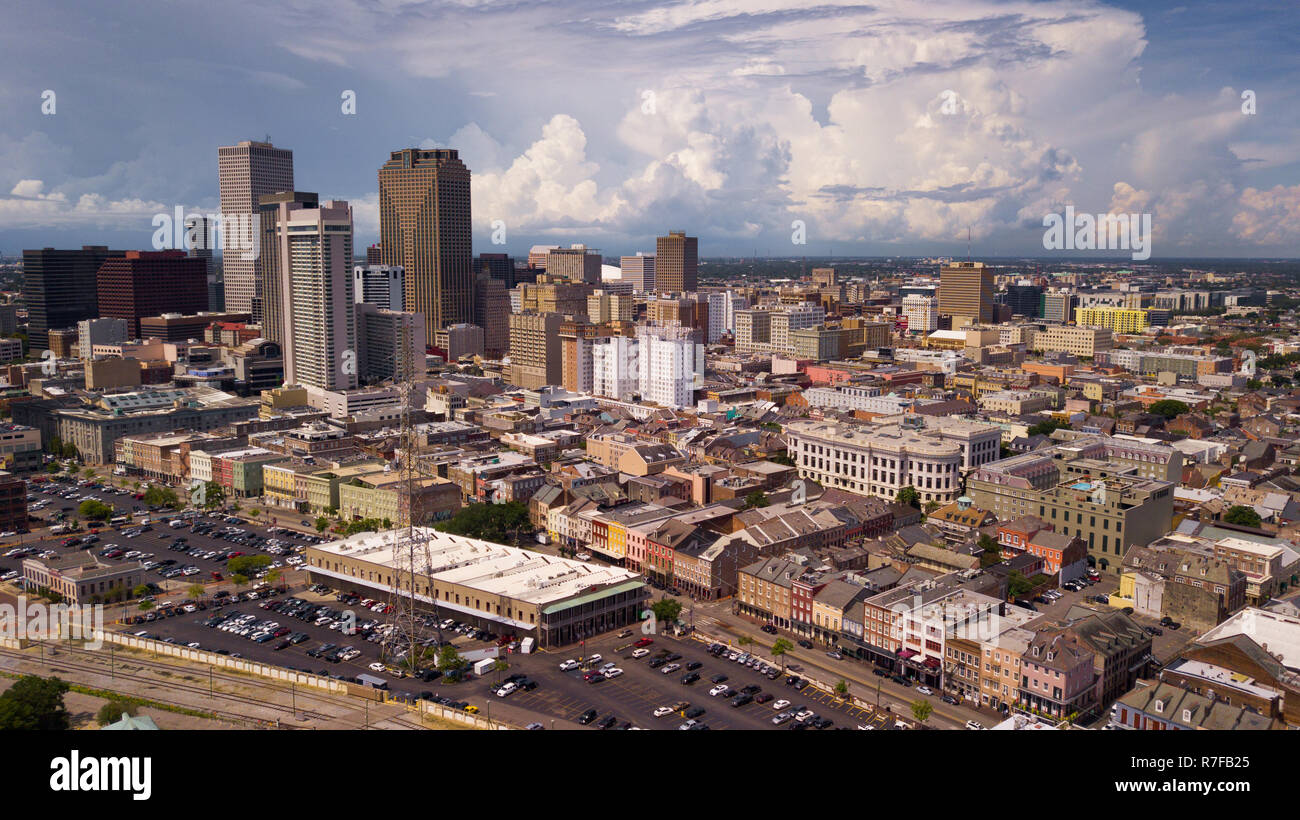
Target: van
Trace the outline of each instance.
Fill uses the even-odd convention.
[[[175,519],[170,522],[169,525],[171,528],[176,529],[182,528],[186,526],[186,522],[180,519]]]

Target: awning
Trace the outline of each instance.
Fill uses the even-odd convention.
[[[916,651],[908,649],[901,649],[897,654],[898,657],[902,659],[908,659],[918,654]]]
[[[939,660],[935,658],[927,658],[923,661],[923,665],[929,668],[934,669],[938,669],[941,665]]]

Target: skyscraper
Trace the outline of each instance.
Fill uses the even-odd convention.
[[[123,319],[127,324],[127,338],[134,339],[140,336],[140,319],[167,313],[194,314],[207,309],[207,267],[205,259],[187,256],[183,250],[163,250],[159,251],[127,251],[124,256],[108,258],[97,271],[98,316]]]
[[[359,368],[353,282],[351,274],[353,226],[351,209],[346,201],[328,201],[314,207],[294,208],[280,224],[286,254],[280,270],[288,275],[282,278],[285,369],[285,383],[332,390],[357,388]]]
[[[260,213],[260,198],[265,195],[294,189],[293,151],[274,147],[270,142],[242,141],[235,145],[218,147],[220,207],[223,221],[234,219],[250,219]],[[261,321],[260,311],[253,310],[255,300],[260,300],[260,258],[243,258],[255,255],[231,248],[229,242],[225,240],[222,257],[226,310],[253,313],[254,321]]]
[[[687,237],[684,231],[670,231],[668,235],[657,238],[654,264],[655,290],[659,292],[685,292],[697,290],[698,282],[698,239],[694,237]]]
[[[447,325],[474,322],[474,269],[471,244],[470,172],[453,149],[407,149],[392,152],[389,160],[378,170],[382,264],[403,266],[405,273],[405,309],[423,314],[426,324],[426,338],[434,338],[434,331]]]
[[[954,262],[941,268],[939,295],[939,313],[952,317],[952,328],[961,327],[960,320],[964,318],[967,324],[987,323],[993,321],[994,288],[992,271],[981,262]]]
[[[561,279],[573,282],[581,282],[591,284],[600,284],[602,279],[602,258],[598,250],[588,248],[580,243],[567,248],[554,248],[549,251],[546,264],[546,274],[554,281]]]
[[[506,253],[480,253],[476,260],[476,274],[486,272],[492,277],[503,282],[506,289],[513,288],[517,282],[514,260]],[[535,281],[535,277],[531,281]]]
[[[638,292],[655,291],[655,255],[639,252],[634,256],[621,256],[620,263],[623,281],[631,281],[634,290]]]
[[[111,251],[105,246],[84,246],[78,250],[61,250],[50,248],[23,251],[23,296],[28,312],[29,350],[37,355],[50,347],[48,332],[52,330],[70,329],[82,320],[98,317],[98,295],[96,275],[101,264],[110,257],[123,255],[124,251]]]
[[[284,265],[288,251],[288,234],[280,229],[293,211],[304,208],[317,208],[319,203],[317,193],[282,191],[260,197],[259,202],[261,245],[259,256],[259,292],[261,314],[262,336],[283,345],[286,339],[284,321],[287,293],[284,283],[290,276]]]
[[[404,303],[404,269],[399,266],[390,266],[379,264],[356,265],[353,270],[355,301],[359,304],[369,304],[381,309],[401,311]]]

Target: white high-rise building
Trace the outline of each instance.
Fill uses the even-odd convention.
[[[425,361],[426,342],[424,317],[418,312],[397,311],[357,302],[355,310],[359,348],[358,372],[369,384],[391,379],[401,381],[424,378],[427,372]],[[481,346],[481,328],[479,340]]]
[[[702,376],[704,369],[704,346],[695,341],[695,329],[679,326],[638,328],[639,354],[639,384],[642,401],[649,402],[676,409],[694,405],[696,375]]]
[[[640,346],[638,338],[622,336],[596,338],[592,347],[592,390],[593,394],[626,401],[639,391],[639,368]]]
[[[353,270],[354,284],[354,296],[357,304],[368,304],[386,310],[403,311],[404,287],[404,268],[399,265],[368,264],[355,266]]]
[[[269,142],[242,141],[235,145],[218,147],[218,160],[220,208],[224,222],[236,220],[254,220],[259,216],[260,196],[294,190],[293,154],[291,150],[276,148]],[[225,307],[228,311],[254,314],[254,321],[261,321],[260,310],[254,311],[254,303],[260,296],[261,277],[260,256],[232,248],[229,239],[224,239],[222,262],[224,282]],[[261,232],[254,226],[254,243]]]
[[[109,345],[120,344],[127,341],[128,324],[126,319],[118,318],[96,318],[79,321],[77,325],[78,331],[78,357],[83,360],[89,360],[93,358],[92,352],[95,345]]]
[[[287,240],[287,251],[282,268],[282,291],[285,301],[285,382],[334,391],[357,388],[360,368],[355,310],[351,271],[353,234],[352,210],[346,201],[322,202],[318,208],[301,208],[290,211],[288,219],[277,224]]]
[[[706,343],[713,344],[720,340],[726,327],[727,293],[707,293],[709,315],[708,330]]]
[[[736,311],[744,309],[748,307],[748,300],[743,296],[738,295],[729,289],[723,294],[725,299],[724,308],[723,328],[734,335],[736,328]]]
[[[907,317],[909,332],[914,332],[928,333],[938,328],[938,319],[937,300],[933,297],[912,294],[904,297],[902,301],[903,314]]]
[[[794,341],[790,334],[795,331],[818,326],[824,322],[825,312],[822,307],[806,303],[771,313],[771,351],[792,354],[795,350]]]

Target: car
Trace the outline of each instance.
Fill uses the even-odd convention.
[[[985,729],[980,722],[973,720],[968,720],[965,724],[965,728],[969,730],[980,730]]]
[[[836,651],[829,651],[825,654],[829,657],[835,660],[842,660],[843,656],[840,652]]]
[[[645,656],[649,654],[650,650],[643,648],[634,649],[630,656],[633,658],[638,659]]]
[[[691,719],[698,718],[705,714],[706,710],[702,707],[697,706],[686,710],[684,714],[686,718]]]
[[[942,702],[955,706],[960,704],[957,698],[950,694],[944,694],[941,698]]]
[[[734,708],[739,708],[753,702],[753,697],[751,694],[743,693],[733,698],[730,705]]]
[[[788,712],[781,712],[771,718],[771,723],[774,725],[782,725],[792,720],[793,716]]]
[[[604,671],[605,678],[612,678],[620,676],[624,674],[624,670],[617,667],[613,667]]]
[[[1156,627],[1143,627],[1147,632],[1153,636],[1162,636],[1164,633],[1162,628]]]
[[[740,691],[744,694],[752,695],[756,694],[761,691],[761,687],[755,684],[751,684],[743,687]]]
[[[604,730],[614,727],[617,723],[617,718],[612,715],[607,716],[596,724],[597,728]]]
[[[916,690],[919,694],[926,695],[933,695],[934,693],[930,687],[922,685],[924,686],[919,686]]]
[[[568,659],[559,664],[560,671],[570,671],[579,667],[579,661],[572,659]]]
[[[634,642],[634,647],[639,648],[643,648],[649,646],[654,643],[653,638],[648,637],[644,637]]]
[[[372,671],[379,672],[383,672],[385,669],[385,665],[379,662],[372,663],[367,667]]]
[[[698,720],[690,719],[676,727],[680,730],[684,731],[693,729],[698,724]]]
[[[597,653],[590,656],[585,659],[584,663],[588,665],[593,665],[600,664],[603,660],[603,656]]]
[[[797,642],[800,647],[807,649],[811,649],[814,648],[814,644],[810,641],[806,639],[801,639]]]
[[[770,624],[766,624],[760,628],[764,633],[776,635],[778,631],[776,627]]]
[[[1181,622],[1174,621],[1167,625],[1167,629],[1168,628],[1172,630],[1177,630],[1181,628]]]
[[[502,698],[506,697],[519,689],[518,684],[513,681],[508,681],[495,691],[496,696]]]
[[[902,686],[910,688],[914,685],[912,679],[899,675],[891,675],[890,679],[894,682]]]
[[[688,671],[693,671],[699,669],[703,666],[703,663],[698,661],[691,661],[686,664],[685,667]]]
[[[667,662],[665,658],[660,657],[656,657],[648,661],[647,665],[652,668],[658,668],[662,666]]]
[[[765,704],[773,700],[774,696],[769,693],[760,693],[754,696],[754,701],[759,704]]]
[[[594,721],[598,715],[598,712],[594,709],[589,709],[580,715],[577,722],[582,725],[587,725]]]
[[[720,684],[711,688],[709,691],[710,696],[716,697],[724,692],[729,690],[729,687],[724,684]]]
[[[689,672],[681,678],[681,683],[685,685],[691,685],[700,680],[700,675],[695,672]]]
[[[676,671],[681,668],[681,665],[677,663],[669,663],[661,668],[661,673],[666,674],[670,674]]]
[[[710,681],[716,684],[723,683],[729,679],[727,675],[720,673],[713,675],[710,679]]]
[[[652,713],[655,718],[660,718],[674,713],[673,707],[667,706],[662,706],[655,709]]]

